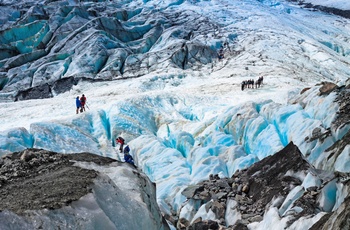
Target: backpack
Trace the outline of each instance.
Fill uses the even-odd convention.
[[[130,149],[128,145],[124,148],[124,153],[129,153],[130,151]]]

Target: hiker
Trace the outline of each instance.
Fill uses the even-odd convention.
[[[118,137],[116,140],[117,144],[118,142],[120,146],[119,150],[121,154],[123,152],[123,148],[125,141],[122,137]]]
[[[241,89],[242,91],[246,88],[250,88],[250,84],[251,84],[250,80],[246,80],[242,81],[241,85]]]
[[[263,85],[263,76],[261,76],[261,78],[260,76],[256,82],[256,88],[259,87],[259,89],[262,83]]]
[[[221,45],[220,51],[219,49],[218,56],[219,60],[223,59],[224,57],[224,50],[222,46]]]
[[[80,97],[81,107],[81,112],[85,111],[85,108],[86,98],[84,94],[83,93],[81,99]]]
[[[228,47],[226,48],[230,51],[228,52],[231,52],[231,50],[228,42],[226,42],[228,41],[224,42],[224,47]]]
[[[124,158],[125,162],[126,162],[135,166],[133,158],[130,154],[130,149],[128,145],[126,145],[126,147],[124,149]]]
[[[79,112],[80,107],[81,109],[81,102],[79,98],[79,96],[77,96],[76,99],[76,114],[80,113]]]

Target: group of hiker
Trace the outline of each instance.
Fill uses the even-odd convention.
[[[124,161],[135,166],[135,164],[133,158],[130,154],[130,149],[128,145],[127,144],[124,148],[125,142],[125,141],[122,137],[118,136],[120,137],[116,138],[116,143],[119,144],[119,149],[120,153],[124,153]],[[83,93],[81,97],[77,96],[76,99],[76,113],[78,114],[80,111],[81,113],[85,111],[86,99],[85,95]]]
[[[120,153],[124,153],[124,161],[134,166],[135,166],[135,164],[133,158],[130,154],[130,149],[128,145],[127,144],[124,148],[125,142],[125,141],[122,137],[118,136],[120,137],[116,138],[116,143],[120,144],[119,145],[119,149]]]
[[[252,89],[260,87],[263,83],[263,76],[262,76],[258,78],[259,79],[255,81],[252,79],[242,81],[241,85],[241,89],[242,91],[246,88],[252,88]]]
[[[263,83],[263,76],[262,76],[258,78],[259,79],[255,81],[252,79],[242,81],[241,85],[241,89],[242,91],[246,88],[252,88],[252,89],[256,88],[260,88],[260,87]],[[224,59],[225,55],[224,56],[225,50],[224,52],[224,47],[227,47],[230,51],[231,52],[230,48],[227,42],[224,43],[224,44],[220,46],[220,48],[217,53],[217,56],[219,61],[223,59]]]
[[[79,96],[76,97],[76,114],[80,113],[79,112],[81,113],[85,111],[86,98],[84,94],[82,94],[82,95],[79,99]]]

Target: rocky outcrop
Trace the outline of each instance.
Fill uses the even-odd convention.
[[[335,211],[330,214],[325,215],[322,219],[313,225],[310,229],[311,230],[319,230],[338,229],[342,230],[349,229],[350,229],[350,207],[349,209],[350,202],[350,198],[348,195],[347,197],[343,204]]]
[[[321,1],[320,5],[314,5],[310,3],[306,0],[287,0],[291,2],[296,2],[300,5],[301,5],[306,8],[311,8],[319,10],[325,12],[333,14],[346,18],[350,18],[350,10],[338,9],[338,8],[323,6],[325,5],[321,5],[322,3]]]
[[[0,223],[0,229],[8,229],[14,227],[18,229],[41,229],[58,228],[62,229],[75,228],[91,228],[91,226],[98,226],[105,229],[141,229],[142,225],[150,229],[170,229],[161,215],[155,199],[155,187],[146,176],[137,171],[133,166],[108,158],[88,153],[70,154],[61,154],[39,149],[28,149],[21,152],[16,152],[3,156],[0,162]],[[123,181],[131,184],[122,186]]]
[[[2,158],[0,172],[1,172],[0,203],[0,209],[13,211],[18,214],[22,214],[27,210],[34,210],[47,208],[50,209],[56,209],[77,200],[91,191],[92,180],[97,177],[97,172],[92,170],[88,170],[76,167],[64,155],[56,154],[52,152],[31,150],[26,150],[23,152],[6,155]]]
[[[335,121],[333,122],[334,128],[341,128],[350,124],[350,81],[348,81],[347,84],[343,85],[339,90],[339,92],[335,101],[335,102],[339,104],[339,110],[337,113],[337,117]]]
[[[272,207],[277,208],[281,219],[285,217],[289,219],[287,227],[292,225],[294,221],[298,220],[302,217],[311,217],[316,215],[321,211],[330,213],[331,209],[328,209],[324,203],[320,202],[321,198],[329,199],[323,195],[327,189],[336,181],[343,186],[349,183],[341,179],[345,176],[328,172],[314,169],[304,158],[297,147],[292,142],[283,149],[283,150],[256,163],[250,167],[242,171],[238,171],[230,178],[221,178],[217,175],[211,175],[209,179],[196,185],[190,186],[181,192],[188,199],[187,203],[194,202],[201,207],[205,207],[207,213],[211,212],[215,218],[211,218],[210,221],[198,217],[194,219],[187,220],[183,218],[177,222],[177,229],[197,229],[198,224],[203,229],[247,229],[248,224],[263,221],[265,213]],[[334,212],[335,218],[342,218],[338,225],[343,225],[348,212],[342,206],[337,210],[343,210]],[[323,222],[320,221],[319,227],[328,226],[332,223],[331,218],[327,222],[323,217]],[[311,185],[309,179],[304,179],[311,176],[321,182]],[[216,227],[211,228],[213,221],[217,223]],[[331,204],[333,208],[337,208],[335,204]],[[324,215],[330,218],[333,215]]]
[[[320,94],[321,95],[327,95],[334,91],[337,87],[337,85],[331,82],[322,82],[321,85],[322,85],[320,89],[319,88]]]

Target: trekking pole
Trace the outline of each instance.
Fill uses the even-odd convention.
[[[86,106],[89,110],[89,108],[86,102]]]

